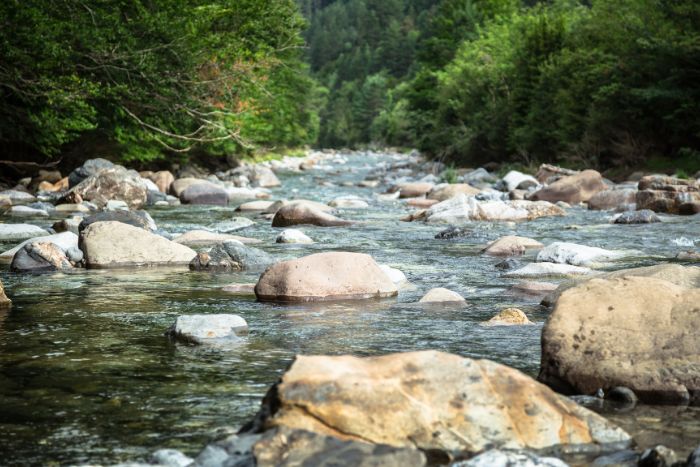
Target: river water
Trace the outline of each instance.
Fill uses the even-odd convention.
[[[507,288],[519,281],[501,277],[497,259],[479,254],[482,244],[506,234],[526,235],[542,242],[567,241],[606,248],[636,250],[640,253],[613,264],[615,269],[666,262],[690,244],[700,245],[700,217],[663,217],[664,223],[626,226],[610,224],[610,213],[571,208],[566,216],[519,223],[472,223],[472,235],[452,241],[434,239],[435,234],[447,226],[398,221],[409,211],[403,202],[376,199],[374,189],[343,185],[380,174],[387,165],[405,160],[405,156],[371,153],[343,155],[316,169],[299,173],[279,173],[283,186],[272,190],[273,198],[303,198],[327,202],[342,195],[358,195],[371,203],[368,209],[340,210],[339,217],[364,222],[353,226],[333,228],[300,227],[316,244],[299,246],[274,244],[278,229],[270,228],[270,221],[246,214],[257,224],[235,233],[264,240],[260,248],[283,260],[316,252],[337,250],[363,252],[404,272],[414,287],[401,290],[397,299],[297,305],[258,304],[253,297],[238,297],[220,290],[225,284],[255,282],[258,274],[238,273],[217,274],[190,272],[185,269],[83,270],[72,274],[16,275],[0,269],[0,276],[15,306],[0,318],[0,465],[56,465],[144,460],[155,448],[170,447],[195,455],[205,444],[234,431],[256,412],[261,398],[298,353],[375,355],[408,350],[439,349],[470,357],[493,359],[536,376],[539,367],[540,333],[548,311],[538,305],[539,299],[511,294]],[[631,411],[604,410],[605,414],[633,434],[642,447],[662,443],[685,454],[700,443],[700,409],[640,406]],[[179,314],[232,312],[246,318],[251,332],[238,346],[222,349],[173,344],[163,334]],[[231,207],[174,206],[148,209],[160,228],[175,233],[198,228],[221,230],[229,218],[240,215]],[[415,303],[428,289],[442,286],[463,294],[469,305],[456,307],[424,307]],[[479,324],[509,305],[523,309],[536,326],[484,327]],[[35,222],[46,227],[54,220]]]

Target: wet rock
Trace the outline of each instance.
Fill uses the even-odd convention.
[[[590,198],[587,203],[589,210],[609,210],[623,208],[635,203],[637,190],[635,189],[625,188],[627,189],[612,189],[599,192]]]
[[[2,281],[0,281],[0,310],[10,308],[12,304],[11,300],[7,297]]]
[[[71,232],[62,232],[62,233],[51,235],[46,235],[36,238],[29,239],[24,241],[18,245],[0,254],[0,262],[10,262],[18,251],[20,251],[25,245],[36,241],[53,243],[64,251],[72,247],[78,247],[78,236]]]
[[[675,465],[678,459],[675,451],[662,445],[658,445],[653,448],[646,449],[641,455],[638,462],[638,467],[671,467]]]
[[[53,243],[47,242],[37,241],[25,244],[14,256],[10,268],[14,272],[44,272],[69,270],[73,267],[63,250]]]
[[[526,190],[531,187],[535,187],[540,185],[538,181],[534,177],[515,170],[511,170],[502,179],[503,191],[509,192],[518,188],[524,189]]]
[[[7,199],[11,202],[11,205],[28,204],[36,201],[36,197],[24,191],[16,190],[12,189],[8,190],[0,191],[0,198]]]
[[[531,325],[533,324],[528,318],[522,310],[515,308],[506,308],[494,316],[485,323],[485,325]]]
[[[143,266],[168,266],[187,265],[197,255],[194,250],[147,231],[141,228],[115,221],[105,221],[90,224],[81,232],[80,245],[85,257],[86,267],[91,268],[101,268]]]
[[[601,467],[605,466],[612,467],[636,467],[640,456],[639,452],[632,450],[624,450],[618,452],[596,458],[591,465],[594,467]]]
[[[74,246],[69,248],[65,251],[66,256],[69,260],[71,263],[76,264],[82,262],[84,256],[83,252],[79,248]]]
[[[456,303],[465,302],[465,299],[459,294],[455,292],[445,288],[433,288],[426,293],[419,301],[419,303]]]
[[[157,187],[159,191],[166,194],[170,192],[171,186],[175,179],[173,174],[169,171],[159,171],[149,176],[149,179],[154,182]]]
[[[505,274],[503,277],[512,278],[542,277],[559,276],[569,276],[586,275],[594,273],[590,268],[576,266],[565,264],[561,264],[546,262],[540,263],[531,263],[522,268],[516,270]]]
[[[249,212],[255,212],[259,211],[263,212],[268,210],[275,202],[269,201],[257,200],[259,201],[252,201],[243,203],[236,208],[236,211]]]
[[[534,193],[530,198],[532,200],[542,200],[552,202],[563,201],[572,204],[576,204],[589,201],[595,195],[600,192],[607,190],[608,186],[604,182],[600,173],[593,170],[586,170],[574,175],[566,176],[547,186]]]
[[[626,387],[619,386],[611,388],[605,395],[605,399],[623,403],[626,404],[637,404],[638,399],[635,393],[630,389]]]
[[[74,187],[84,180],[93,175],[95,175],[104,170],[115,168],[115,164],[105,159],[99,158],[86,160],[82,166],[77,168],[70,173],[68,177],[69,181],[69,187]]]
[[[98,222],[105,222],[109,221],[118,222],[143,229],[150,232],[156,231],[157,227],[154,221],[148,212],[142,210],[130,211],[120,211],[102,212],[89,216],[83,219],[79,226],[79,232],[81,232],[91,225]]]
[[[466,461],[462,461],[451,464],[451,467],[568,467],[568,464],[559,459],[552,457],[541,457],[531,452],[518,450],[491,449]]]
[[[537,259],[538,262],[547,262],[580,266],[587,266],[612,261],[620,258],[624,256],[622,252],[607,250],[599,248],[565,242],[554,242],[538,252]]]
[[[545,282],[528,281],[524,281],[516,284],[512,286],[510,290],[515,293],[520,294],[539,296],[543,296],[553,291],[557,288],[557,284]]]
[[[364,209],[369,207],[369,204],[364,200],[360,198],[354,197],[339,197],[329,202],[328,205],[335,208],[354,209]]]
[[[625,212],[619,215],[614,221],[615,224],[638,224],[655,223],[661,221],[659,217],[653,211],[646,209],[636,211],[631,211]]]
[[[252,244],[261,243],[261,240],[229,234],[222,234],[201,230],[192,230],[177,236],[172,239],[175,242],[192,248],[216,245],[228,241],[233,240],[245,244]]]
[[[32,207],[20,205],[21,206],[12,206],[9,212],[9,215],[15,217],[47,217],[50,215],[46,210],[33,208]]]
[[[441,231],[435,235],[434,239],[444,239],[442,240],[460,238],[470,236],[473,232],[471,228],[467,227],[461,227],[451,226],[446,229]]]
[[[433,189],[434,185],[433,183],[425,182],[414,182],[410,183],[402,183],[395,186],[391,191],[392,192],[399,191],[399,198],[409,198],[420,197],[425,195]]]
[[[262,270],[274,262],[274,258],[264,251],[254,248],[246,246],[239,242],[234,240],[229,240],[214,246],[209,252],[201,251],[192,260],[189,265],[190,270],[225,271],[256,270]]]
[[[30,224],[4,224],[0,223],[0,242],[6,242],[21,241],[33,238],[49,235],[49,232],[37,226]]]
[[[147,188],[139,174],[132,170],[128,170],[120,166],[115,166],[111,168],[102,170],[88,177],[73,187],[61,198],[58,202],[77,203],[84,201],[89,201],[95,204],[100,208],[104,207],[109,200],[120,200],[126,202],[130,209],[139,209],[147,203]]]
[[[539,380],[567,393],[591,394],[601,388],[605,391],[617,386],[629,387],[642,401],[649,403],[700,403],[700,343],[689,330],[700,326],[700,316],[697,312],[697,305],[700,301],[700,288],[684,288],[667,281],[648,277],[627,277],[614,279],[593,279],[562,292],[542,332],[542,359]]]
[[[649,209],[656,212],[679,214],[681,206],[687,203],[700,203],[700,182],[693,180],[680,179],[666,176],[656,176],[644,176],[639,182],[636,198],[637,209]],[[686,212],[688,215],[693,213]]]
[[[276,213],[272,221],[272,227],[284,227],[307,224],[321,226],[344,226],[351,225],[352,222],[338,218],[306,202],[299,202],[295,201],[281,207]]]
[[[482,250],[482,253],[494,256],[518,256],[524,254],[529,249],[541,249],[544,245],[536,240],[524,237],[509,235],[500,238],[488,244],[487,247]]]
[[[465,183],[455,183],[453,184],[441,184],[436,186],[427,194],[427,198],[432,200],[443,201],[454,197],[460,194],[464,194],[468,196],[473,196],[479,193],[481,190]]]
[[[185,204],[202,205],[215,205],[224,206],[228,205],[228,195],[225,189],[215,184],[205,181],[201,181],[186,188],[179,196],[181,202]]]
[[[407,278],[403,272],[398,269],[385,265],[381,264],[379,267],[395,285],[400,286],[398,285],[404,284],[408,282]]]
[[[365,358],[350,356],[298,356],[278,384],[269,391],[255,420],[250,426],[251,431],[284,427],[311,431],[324,435],[388,444],[397,447],[413,447],[433,453],[441,453],[446,458],[472,455],[487,448],[524,449],[541,449],[563,445],[585,445],[591,448],[611,447],[623,448],[630,443],[629,435],[600,416],[555,393],[517,370],[486,360],[474,360],[436,351],[420,351]]]
[[[171,184],[170,189],[173,195],[179,198],[182,193],[189,187],[199,183],[206,182],[206,181],[201,179],[190,177],[185,177],[174,180]]]
[[[695,215],[700,213],[700,200],[699,201],[687,202],[684,203],[679,206],[678,214],[682,215]]]
[[[219,341],[223,339],[232,340],[236,340],[248,333],[248,325],[246,321],[238,315],[232,314],[200,314],[198,315],[184,315],[178,316],[175,323],[169,330],[167,334],[175,339],[188,343],[201,344],[211,341]]]
[[[564,210],[548,202],[510,201],[480,201],[472,197],[461,194],[428,208],[423,217],[429,223],[442,222],[457,224],[473,220],[490,221],[507,221],[530,220],[545,216],[558,216],[564,214]]]
[[[397,288],[371,257],[365,254],[344,252],[327,252],[306,256],[298,259],[280,262],[267,269],[261,276],[255,288],[257,298],[262,301],[303,301],[357,299],[389,297],[397,295]]]
[[[276,238],[276,243],[301,244],[310,244],[315,242],[311,238],[306,235],[301,231],[296,229],[284,229]]]
[[[700,447],[698,447],[690,454],[687,460],[687,467],[700,467]]]
[[[237,283],[224,286],[221,290],[224,292],[236,295],[243,296],[255,296],[254,288],[256,284],[254,283],[248,283],[242,284]]]
[[[516,259],[512,258],[506,258],[506,259],[500,262],[495,265],[496,268],[502,270],[513,270],[518,268],[521,267],[521,263]]]

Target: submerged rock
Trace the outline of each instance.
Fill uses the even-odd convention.
[[[515,308],[508,308],[503,310],[484,323],[486,325],[529,325],[533,324],[528,318],[522,310]]]
[[[85,256],[85,260],[87,268],[109,268],[113,267],[183,265],[189,264],[196,255],[194,250],[137,227],[114,221],[92,223],[81,233],[80,244]]]
[[[277,211],[272,221],[272,227],[284,227],[307,224],[321,226],[344,226],[351,225],[352,222],[338,218],[306,202],[291,202],[283,206]]]
[[[620,258],[625,255],[620,252],[566,242],[554,242],[538,252],[537,259],[538,262],[549,262],[563,264],[568,264],[578,266],[588,266],[597,263],[609,262]]]
[[[189,265],[190,270],[227,271],[254,270],[263,270],[275,261],[273,257],[267,253],[261,250],[243,245],[242,243],[234,240],[228,240],[216,245],[209,251],[200,251]]]
[[[516,256],[524,254],[527,249],[538,249],[543,247],[544,245],[536,240],[524,237],[509,235],[500,238],[488,244],[487,247],[482,250],[483,253],[495,256]]]
[[[349,356],[298,356],[290,368],[267,394],[257,418],[248,426],[253,432],[280,427],[305,430],[342,439],[359,439],[369,443],[415,448],[442,456],[446,459],[469,456],[488,448],[523,449],[543,449],[563,445],[586,446],[590,449],[621,448],[631,443],[629,435],[600,416],[555,393],[517,370],[486,360],[474,360],[436,351],[423,351],[364,358]]]
[[[310,244],[315,242],[311,238],[306,235],[301,231],[296,229],[284,229],[276,238],[276,243],[299,244]]]
[[[267,269],[261,276],[255,288],[256,297],[262,301],[290,301],[295,302],[306,301],[379,298],[398,295],[396,286],[369,255],[357,253],[341,252],[327,252],[309,255],[298,259],[280,262]]]
[[[248,325],[246,321],[238,315],[232,314],[201,314],[197,315],[182,315],[177,317],[176,321],[167,334],[176,339],[187,343],[202,344],[209,341],[219,341],[223,339],[236,340],[241,336],[247,334],[248,330]]]
[[[466,227],[461,227],[451,226],[446,229],[441,231],[435,235],[434,239],[449,239],[460,238],[468,236],[472,234],[473,232],[472,228]]]
[[[433,288],[426,293],[419,301],[419,303],[460,303],[465,302],[465,299],[458,293],[445,288]]]
[[[262,240],[234,235],[211,232],[203,230],[192,230],[177,236],[172,240],[175,242],[192,248],[195,247],[211,246],[232,240],[245,244],[252,244],[261,243]]]
[[[646,403],[700,403],[700,344],[691,330],[700,327],[700,314],[697,307],[700,302],[700,288],[684,288],[667,281],[648,277],[626,277],[614,279],[593,279],[563,292],[545,326],[542,335],[542,360],[539,379],[557,389],[568,393],[593,394],[601,387],[604,391],[617,386],[628,387]]]
[[[641,224],[654,223],[661,222],[660,218],[652,211],[647,209],[643,209],[638,211],[631,211],[625,212],[619,215],[614,221],[615,224]]]

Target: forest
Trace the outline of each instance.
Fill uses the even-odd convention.
[[[290,151],[300,147],[339,148],[384,147],[417,148],[426,155],[461,167],[493,161],[527,165],[550,161],[573,167],[673,169],[690,173],[700,169],[700,4],[691,0],[559,0],[548,2],[501,0],[189,0],[174,2],[139,0],[66,1],[33,0],[3,2],[0,61],[0,144],[6,159],[44,159],[91,153],[144,164],[153,161]]]

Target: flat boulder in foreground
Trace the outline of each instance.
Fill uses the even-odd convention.
[[[194,250],[137,227],[114,221],[92,223],[81,233],[80,245],[85,257],[86,268],[104,268],[138,266],[168,266],[187,265],[197,254]]]
[[[563,445],[581,445],[595,449],[624,446],[630,442],[629,435],[600,416],[561,396],[517,370],[486,360],[475,360],[437,351],[421,351],[364,358],[349,356],[298,356],[279,383],[268,392],[258,416],[249,428],[255,431],[284,427],[309,431],[346,440],[360,440],[370,443],[440,452],[447,457],[468,456],[488,448],[527,449],[541,449]]]
[[[256,297],[262,301],[283,301],[296,302],[326,300],[360,299],[390,297],[398,294],[397,287],[369,255],[359,253],[341,252],[327,252],[306,256],[298,259],[280,262],[268,268],[261,276],[255,288]]]
[[[643,401],[656,404],[665,403],[700,404],[700,343],[695,332],[700,325],[700,288],[686,288],[661,279],[631,276],[614,279],[593,279],[563,292],[559,298],[543,330],[541,367],[539,380],[562,392],[591,394],[601,388],[605,391],[618,386],[628,387]]]

